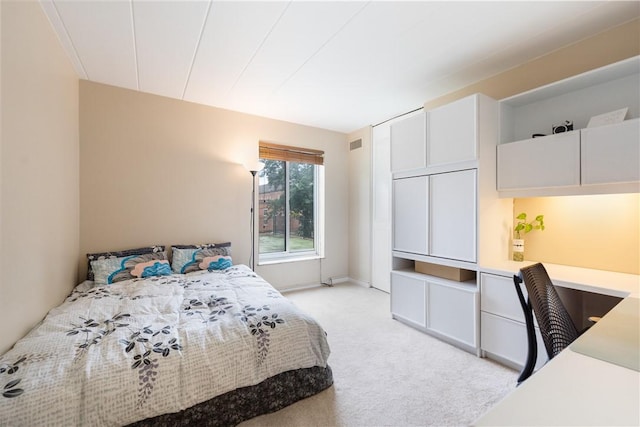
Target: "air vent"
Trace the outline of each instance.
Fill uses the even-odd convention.
[[[350,151],[361,148],[362,146],[362,139],[357,139],[359,140],[352,141],[350,144]]]

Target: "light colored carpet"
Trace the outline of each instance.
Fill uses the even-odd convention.
[[[321,393],[294,404],[275,413],[257,417],[239,425],[243,427],[262,426],[422,426],[469,425],[516,387],[517,372],[486,359],[482,359],[413,329],[391,318],[389,294],[346,282],[329,288],[323,287],[285,293],[294,303],[317,319],[327,332],[331,351],[329,361],[334,377],[334,385]]]

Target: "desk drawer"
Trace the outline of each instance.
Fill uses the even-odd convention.
[[[527,336],[525,324],[490,314],[491,313],[481,312],[481,349],[501,358],[515,366],[521,369],[525,363],[528,350]],[[538,344],[536,369],[542,367],[547,360],[547,354],[538,328],[536,328],[537,344]]]
[[[490,313],[517,321],[523,323],[525,322],[524,315],[514,285],[512,277],[507,277],[484,273],[481,273],[481,310]],[[523,292],[525,299],[527,298],[527,292],[525,287],[522,283],[520,286]],[[537,324],[534,315],[534,323]]]

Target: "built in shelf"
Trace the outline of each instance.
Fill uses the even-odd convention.
[[[500,143],[507,143],[532,138],[533,134],[552,135],[552,126],[567,120],[572,121],[574,130],[585,128],[591,117],[624,108],[628,108],[626,119],[640,118],[640,57],[637,56],[538,88],[500,101],[501,126]]]

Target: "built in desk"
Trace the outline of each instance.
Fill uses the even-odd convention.
[[[587,426],[640,425],[640,306],[640,276],[544,264],[555,285],[625,298],[569,347],[551,360],[476,422],[478,426],[518,425],[541,426],[560,425],[564,426],[575,425]],[[508,272],[510,265],[486,268],[488,272]],[[524,264],[517,263],[514,273]]]

